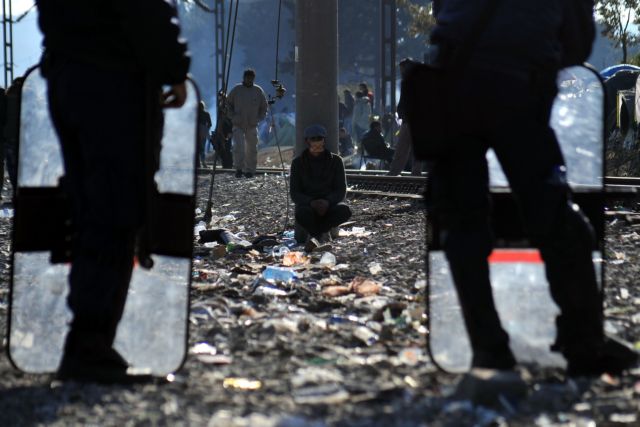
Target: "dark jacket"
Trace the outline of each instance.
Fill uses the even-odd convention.
[[[47,53],[54,57],[65,57],[118,69],[142,72],[151,77],[158,84],[176,84],[184,81],[189,68],[190,61],[185,43],[179,39],[179,27],[176,20],[176,9],[166,0],[37,0],[40,27],[44,35],[44,46]]]
[[[350,93],[346,93],[345,95],[345,99],[344,103],[346,108],[346,113],[345,118],[348,118],[352,116],[354,110],[355,100],[354,96]]]
[[[477,41],[477,45],[470,60],[471,65],[483,67],[503,69],[528,69],[532,66],[551,69],[556,69],[561,66],[583,62],[589,55],[594,34],[593,11],[593,0],[538,0],[534,1],[512,0],[500,0],[494,15]],[[437,19],[437,25],[431,36],[432,42],[444,46],[456,46],[465,39],[488,0],[434,0],[434,9]]]
[[[307,149],[302,154],[294,159],[291,166],[290,179],[290,192],[292,199],[296,205],[307,206],[312,200],[319,199],[327,199],[332,207],[333,206],[343,201],[346,195],[346,177],[343,162],[341,157],[328,151],[316,158],[310,155]]]
[[[388,148],[387,144],[382,134],[375,129],[369,129],[363,136],[362,140],[362,144],[367,153],[371,156],[378,157],[384,157],[384,153]]]

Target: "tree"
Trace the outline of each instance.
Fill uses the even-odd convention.
[[[640,11],[640,0],[599,0],[595,2],[598,22],[603,26],[602,35],[607,37],[615,42],[615,46],[622,48],[622,63],[626,63],[628,59],[628,49],[632,46],[640,42],[638,35],[633,33],[631,28],[631,24],[638,23],[638,19],[634,18]]]
[[[409,36],[415,37],[429,34],[435,24],[435,18],[432,12],[432,1],[421,1],[426,4],[419,4],[418,2],[410,0],[397,0],[397,5],[401,10],[404,9],[410,18],[410,20],[407,32]],[[428,39],[424,38],[426,42]]]

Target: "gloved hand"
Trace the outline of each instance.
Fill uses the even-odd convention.
[[[310,207],[320,216],[324,216],[329,208],[329,204],[328,200],[322,199],[315,199],[310,202]]]

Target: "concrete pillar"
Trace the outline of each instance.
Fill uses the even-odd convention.
[[[338,79],[338,15],[337,0],[296,0],[296,38],[295,55],[296,89],[296,144],[295,155],[300,154],[305,148],[303,136],[303,129],[311,124],[322,124],[327,130],[326,147],[334,153],[338,153],[338,104],[339,100],[337,91]]]

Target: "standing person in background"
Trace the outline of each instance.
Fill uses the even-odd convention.
[[[398,141],[395,147],[394,155],[390,165],[388,175],[393,176],[399,175],[411,161],[411,175],[416,176],[420,176],[424,166],[423,162],[415,158],[413,154],[413,147],[409,124],[406,115],[406,106],[401,93],[397,108],[397,113],[401,123],[398,135]],[[401,76],[404,76],[414,63],[410,58],[405,58],[399,64]]]
[[[243,81],[232,89],[227,98],[229,113],[233,126],[233,159],[235,166],[237,178],[245,177],[250,178],[254,176],[257,165],[258,123],[265,118],[267,111],[267,102],[265,94],[262,88],[254,83],[256,75],[254,69],[246,69],[243,74]]]
[[[347,133],[351,134],[353,132],[352,127],[352,122],[354,110],[355,100],[350,90],[346,88],[343,92],[344,96],[344,104],[346,108],[346,111],[344,119],[344,123],[343,127],[346,129]]]
[[[212,124],[210,114],[206,109],[206,105],[204,101],[200,101],[198,109],[198,119],[197,158],[197,165],[199,168],[203,168],[207,167],[205,160],[205,152],[206,144],[209,139],[209,131]]]
[[[20,106],[22,85],[24,81],[24,77],[19,77],[14,79],[12,83],[6,90],[6,122],[3,129],[4,141],[4,157],[6,161],[6,167],[13,190],[14,195],[17,187],[18,140],[20,121]]]
[[[361,92],[357,92],[353,115],[353,134],[355,134],[356,140],[360,142],[364,134],[369,128],[370,119],[372,112],[371,106],[368,98]]]
[[[375,110],[374,98],[374,94],[373,93],[369,88],[366,82],[361,82],[359,85],[359,91],[363,93],[368,99],[371,106],[372,110]]]
[[[127,374],[128,364],[113,347],[117,327],[123,312],[133,268],[137,237],[146,219],[147,179],[145,172],[154,159],[149,159],[149,141],[153,141],[154,151],[159,146],[162,132],[162,108],[182,107],[187,95],[185,82],[190,62],[186,44],[180,40],[176,8],[165,0],[141,0],[133,2],[122,0],[91,2],[83,0],[37,0],[40,28],[44,36],[43,76],[47,79],[49,107],[53,124],[60,140],[65,167],[64,188],[71,202],[73,234],[68,303],[73,316],[57,375],[58,379],[107,383],[127,383],[141,380]],[[109,124],[96,131],[96,117]],[[170,88],[162,94],[163,84]]]

